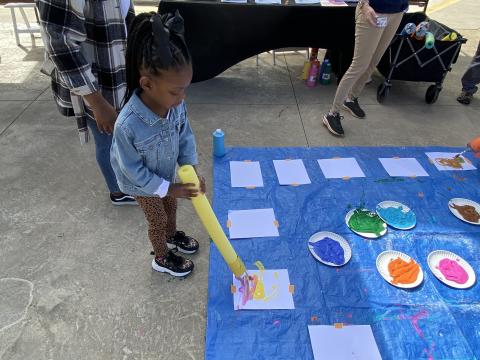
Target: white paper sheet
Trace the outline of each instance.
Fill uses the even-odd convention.
[[[221,0],[221,2],[230,3],[247,3],[247,0]]]
[[[348,325],[338,329],[330,325],[310,325],[308,328],[312,347],[315,360],[329,360],[333,359],[352,360],[382,360],[370,326],[368,325]]]
[[[295,4],[316,4],[320,3],[320,0],[295,0]]]
[[[379,160],[383,166],[390,176],[395,177],[402,177],[425,176],[430,176],[421,165],[415,158],[379,158]]]
[[[289,280],[288,269],[280,269],[276,270],[265,270],[262,272],[259,270],[247,270],[250,277],[255,275],[263,281],[264,289],[263,299],[258,299],[252,298],[248,300],[243,305],[243,290],[241,282],[233,276],[233,284],[237,291],[233,294],[235,310],[259,310],[282,309],[294,309],[293,297],[289,290],[290,281]]]
[[[324,175],[327,179],[332,178],[345,178],[366,177],[355,158],[336,158],[334,159],[319,159],[318,162]]]
[[[263,180],[260,165],[260,163],[256,161],[230,161],[231,187],[264,187]]]
[[[328,7],[349,6],[344,2],[346,1],[332,0],[321,0],[321,5],[324,6]]]
[[[281,4],[281,0],[255,0],[255,3],[260,4]]]
[[[280,185],[297,185],[310,184],[311,182],[303,162],[300,158],[295,160],[273,160],[274,165],[275,169]]]
[[[228,212],[229,228],[230,239],[265,237],[279,237],[279,232],[276,223],[274,211],[271,207],[267,209],[237,210],[232,210]]]
[[[444,158],[445,159],[452,159],[459,153],[443,152],[426,152],[426,154],[436,167],[437,169],[441,171],[464,170],[474,170],[477,168],[471,164],[469,160],[462,156],[462,157],[464,161],[461,168],[454,168],[449,166],[445,166],[439,163],[438,159]]]

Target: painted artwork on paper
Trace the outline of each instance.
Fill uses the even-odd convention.
[[[235,289],[233,294],[234,300],[234,310],[256,310],[279,309],[294,309],[293,296],[287,269],[265,270],[262,265],[258,270],[248,270],[248,275],[240,279],[233,277],[233,284],[232,288]]]

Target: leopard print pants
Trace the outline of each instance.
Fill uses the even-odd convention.
[[[148,235],[154,250],[156,257],[161,257],[166,255],[168,251],[167,244],[167,240],[176,233],[176,216],[177,202],[175,198],[168,196],[161,198],[156,196],[154,197],[148,197],[136,196],[135,199],[144,212],[148,225]]]

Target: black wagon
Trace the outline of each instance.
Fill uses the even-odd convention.
[[[377,67],[386,80],[377,88],[377,100],[381,103],[388,97],[389,91],[392,85],[391,80],[396,80],[435,83],[428,87],[425,96],[426,103],[431,104],[435,103],[442,89],[443,81],[458,57],[462,45],[468,40],[464,38],[457,32],[440,23],[428,18],[425,13],[405,13],[397,32],[388,48]],[[420,40],[408,35],[402,35],[401,33],[407,23],[413,23],[416,25],[423,21],[429,21],[429,26],[428,30],[433,33],[435,39],[435,43],[433,47],[429,49],[425,48],[425,40]],[[448,34],[456,33],[456,37],[454,40],[442,41]]]

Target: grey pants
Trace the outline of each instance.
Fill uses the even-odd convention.
[[[475,89],[476,85],[480,83],[480,42],[479,42],[477,50],[468,68],[463,76],[461,80],[462,84],[462,91],[472,91]]]
[[[340,82],[338,86],[332,107],[330,112],[339,112],[345,99],[358,97],[363,89],[368,79],[375,69],[378,63],[388,47],[403,17],[403,12],[391,14],[379,14],[377,15],[387,17],[387,26],[383,28],[375,27],[371,25],[357,5],[356,14],[355,45],[352,63]]]

